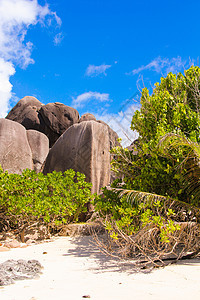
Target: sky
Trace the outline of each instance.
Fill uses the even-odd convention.
[[[80,115],[88,112],[94,114],[96,118],[107,122],[118,134],[123,140],[123,145],[127,146],[137,137],[137,133],[130,130],[131,120],[135,110],[140,108],[140,91],[145,86],[151,90],[155,82],[159,82],[162,75],[166,76],[168,72],[182,72],[192,64],[199,65],[200,35],[199,15],[200,7],[200,1],[183,1],[113,0],[0,0],[0,116],[5,117],[11,108],[24,96],[33,96],[43,103],[60,102],[77,109]]]

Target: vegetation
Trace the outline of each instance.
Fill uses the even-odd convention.
[[[148,263],[162,262],[169,255],[176,259],[182,258],[189,252],[196,254],[200,252],[199,229],[200,213],[199,206],[200,186],[199,182],[200,168],[200,117],[199,113],[200,97],[200,68],[192,67],[183,74],[176,75],[169,73],[166,78],[161,78],[161,84],[156,83],[151,97],[146,87],[142,92],[141,99],[141,109],[135,112],[132,121],[131,128],[138,131],[139,137],[133,146],[133,151],[119,147],[113,149],[114,158],[112,162],[113,171],[118,175],[118,179],[114,182],[110,191],[104,190],[103,198],[96,198],[96,207],[100,212],[110,236],[109,245],[120,256],[133,256]],[[102,248],[107,249],[104,244]]]
[[[143,89],[141,97],[141,109],[135,112],[132,121],[131,128],[139,133],[139,137],[135,147],[136,155],[125,149],[118,147],[112,150],[116,157],[113,161],[113,168],[118,175],[123,178],[124,187],[128,189],[133,189],[141,191],[159,194],[164,196],[168,196],[185,201],[190,202],[191,198],[183,190],[178,176],[176,170],[179,164],[184,158],[185,153],[177,150],[173,160],[164,154],[160,145],[160,139],[167,134],[171,133],[180,135],[188,139],[193,142],[199,143],[200,135],[200,117],[199,113],[200,97],[200,68],[196,67],[192,67],[186,71],[184,76],[180,73],[176,75],[169,73],[166,78],[161,78],[161,84],[156,83],[151,97],[147,88]]]
[[[55,171],[44,176],[42,173],[36,174],[35,171],[27,170],[23,171],[22,175],[14,174],[9,174],[0,169],[0,215],[1,225],[4,229],[15,228],[24,228],[24,226],[30,225],[37,221],[53,227],[61,224],[65,224],[71,222],[77,222],[81,214],[86,212],[87,210],[86,204],[92,199],[91,191],[90,190],[91,184],[85,181],[85,175],[68,169],[65,173]]]
[[[90,191],[91,184],[85,182],[85,175],[69,170],[63,173],[55,172],[45,175],[41,173],[37,174],[33,171],[25,170],[22,175],[10,174],[0,169],[0,218],[3,228],[22,228],[35,222],[41,222],[53,226],[78,221],[82,213],[86,212],[86,204],[92,200],[108,233],[108,243],[106,244],[96,238],[98,245],[107,253],[111,251],[113,255],[136,258],[138,263],[146,267],[150,263],[154,265],[163,264],[165,259],[178,259],[197,255],[200,251],[200,138],[200,68],[192,67],[181,74],[176,75],[169,73],[166,78],[161,78],[161,84],[156,83],[151,96],[145,87],[141,95],[141,109],[135,112],[131,124],[131,128],[139,133],[139,138],[132,146],[132,150],[115,147],[112,151],[113,156],[112,169],[117,174],[117,178],[110,189],[104,188],[102,196],[96,196],[94,201]]]

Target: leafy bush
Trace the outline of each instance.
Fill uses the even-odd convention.
[[[133,151],[119,147],[112,149],[113,158],[112,169],[119,176],[112,185],[112,190],[103,190],[103,196],[95,199],[96,209],[101,212],[105,225],[110,237],[108,247],[104,244],[102,248],[114,251],[118,248],[117,255],[122,256],[132,255],[136,258],[143,259],[147,262],[155,263],[157,261],[161,261],[170,255],[177,259],[184,257],[190,251],[194,257],[199,252],[200,212],[199,208],[194,208],[191,204],[199,205],[200,185],[199,181],[200,167],[200,151],[198,143],[200,142],[200,67],[192,67],[183,74],[176,75],[169,73],[166,78],[161,78],[161,84],[156,83],[151,97],[146,87],[142,92],[141,99],[141,109],[134,113],[131,128],[139,133],[139,137],[133,146]]]
[[[102,196],[97,196],[94,200],[95,208],[106,221],[105,225],[111,237],[117,239],[117,235],[113,226],[124,233],[126,235],[133,235],[146,226],[152,225],[158,227],[160,236],[162,242],[168,242],[170,236],[175,230],[179,230],[179,226],[174,223],[175,218],[178,219],[176,214],[172,208],[167,208],[167,205],[163,205],[166,201],[165,197],[160,197],[159,195],[152,197],[152,195],[148,193],[144,194],[144,193],[135,192],[134,198],[134,202],[129,200],[133,200],[133,195],[130,193],[134,191],[129,191],[121,189],[119,190],[115,189],[111,190],[104,188]],[[129,195],[128,200],[127,197],[127,193]]]
[[[9,174],[1,169],[0,172],[0,206],[1,218],[9,219],[9,224],[12,226],[16,225],[19,227],[27,223],[31,223],[33,221],[39,220],[45,223],[50,223],[55,225],[64,224],[70,222],[74,222],[78,220],[80,214],[87,211],[86,204],[92,199],[91,190],[90,192],[91,184],[85,181],[85,175],[72,170],[68,170],[63,173],[55,171],[46,175],[41,173],[37,174],[33,171],[27,169],[23,171],[22,175],[14,174]]]
[[[161,78],[161,83],[156,83],[151,96],[146,88],[142,89],[141,102],[141,109],[134,113],[131,125],[132,130],[136,130],[139,134],[139,138],[135,146],[135,154],[123,148],[117,147],[112,150],[115,158],[112,163],[113,169],[123,178],[124,188],[131,189],[158,194],[165,196],[169,196],[186,202],[190,202],[191,198],[183,188],[180,178],[176,171],[178,166],[184,159],[187,154],[185,151],[176,151],[173,156],[173,159],[165,154],[159,146],[160,139],[168,133],[178,134],[194,142],[200,143],[200,116],[199,112],[200,106],[200,67],[192,67],[185,71],[184,75],[180,73],[177,75],[169,73],[166,78]]]
[[[163,136],[167,133],[178,133],[182,132],[188,138],[194,142],[200,142],[200,120],[199,116],[200,100],[199,94],[200,90],[200,68],[192,66],[192,67],[185,71],[184,75],[180,73],[177,75],[169,73],[166,78],[161,78],[160,84],[156,82],[152,95],[149,95],[149,91],[145,87],[142,91],[141,100],[141,109],[136,111],[133,117],[131,125],[132,130],[137,130],[142,141],[142,143],[147,145],[151,148],[157,144],[161,136]]]

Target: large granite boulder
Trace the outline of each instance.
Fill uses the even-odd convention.
[[[7,170],[10,173],[14,173],[21,174],[24,169],[33,169],[37,172],[40,172],[49,151],[49,142],[47,137],[43,134],[37,131],[33,130],[26,130],[25,127],[18,123],[10,120],[4,119],[0,119],[0,164],[5,172]]]
[[[97,122],[103,124],[108,127],[109,136],[110,142],[110,149],[114,148],[112,147],[120,146],[120,143],[118,141],[119,137],[117,133],[112,129],[110,127],[108,124],[101,120],[96,120],[95,116],[94,115],[90,113],[85,113],[87,114],[82,115],[79,121],[79,123],[83,122],[84,121],[92,121],[92,120]]]
[[[84,121],[90,121],[91,120],[96,121],[96,119],[94,115],[90,113],[86,113],[82,115],[79,121],[80,123]]]
[[[50,151],[47,157],[44,169],[44,175],[55,170],[64,172],[66,170],[71,168],[77,171],[84,173],[87,181],[92,183],[92,192],[100,193],[101,188],[109,184],[110,180],[110,145],[108,127],[95,121],[87,121],[75,124],[68,128],[63,135],[59,138]]]
[[[21,174],[23,170],[27,168],[32,169],[32,153],[28,141],[25,127],[18,123],[10,120],[4,119],[0,119],[0,164],[5,172],[6,169],[10,173],[16,173]]]
[[[31,150],[32,154],[32,158],[33,168],[37,173],[41,171],[42,166],[48,154],[49,150],[49,141],[48,137],[44,134],[35,130],[27,130],[27,136],[28,140]]]
[[[36,130],[45,134],[49,139],[50,147],[52,147],[55,142],[64,132],[67,129],[73,124],[78,123],[79,119],[79,114],[77,110],[73,108],[57,102],[44,105],[34,97],[27,96],[20,100],[13,108],[9,113],[6,118],[10,120],[15,121],[23,125],[27,130],[31,129]]]
[[[58,102],[55,103],[50,103],[46,105],[42,106],[39,112],[43,119],[46,126],[44,132],[48,137],[50,141],[50,148],[54,144],[59,137],[72,125],[79,122],[79,114],[77,110],[71,107],[70,107]]]
[[[27,129],[33,129],[41,131],[41,120],[39,115],[39,111],[42,106],[42,103],[34,97],[29,96],[25,96],[27,97],[22,98],[13,108],[9,113],[6,118],[7,119],[18,122],[22,125]]]
[[[119,137],[118,135],[108,124],[101,120],[98,120],[97,122],[105,125],[106,126],[107,126],[109,134],[110,145],[110,149],[112,149],[112,148],[117,146],[121,146],[119,142],[118,141]]]

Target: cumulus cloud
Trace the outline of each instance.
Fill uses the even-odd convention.
[[[111,101],[110,97],[109,99],[109,94],[105,93],[93,92],[89,91],[91,92],[87,92],[80,95],[76,98],[73,98],[72,105],[75,108],[80,108],[85,106],[85,104],[89,103],[91,101],[100,102],[104,102]]]
[[[104,114],[100,115],[94,113],[96,119],[101,120],[107,123],[118,135],[122,140],[122,146],[125,147],[129,146],[138,136],[138,133],[130,129],[132,118],[135,111],[140,108],[139,104],[132,104],[123,111],[121,111],[116,114]]]
[[[182,70],[186,63],[186,61],[183,61],[181,57],[179,55],[177,58],[173,58],[171,59],[158,57],[156,58],[148,64],[144,66],[142,66],[138,68],[133,70],[129,73],[127,74],[132,75],[134,75],[146,70],[152,70],[158,73],[163,73],[163,72],[167,73],[171,72],[176,73]]]
[[[1,117],[5,116],[8,110],[12,87],[10,82],[10,78],[15,72],[15,65],[18,65],[22,68],[26,68],[29,64],[33,64],[35,62],[31,57],[31,53],[33,44],[30,42],[25,42],[26,33],[30,26],[38,23],[49,26],[53,19],[56,24],[61,25],[61,20],[56,14],[50,10],[47,4],[44,6],[39,5],[37,0],[0,0],[0,76],[1,80],[0,87],[0,109],[1,107],[0,115]]]
[[[11,92],[12,88],[12,84],[9,81],[10,76],[14,75],[15,71],[14,67],[13,67],[12,63],[4,61],[1,57],[0,59],[0,113],[1,117],[5,116],[7,113],[9,107],[8,106],[8,101],[11,97],[12,96]]]
[[[110,68],[111,66],[112,65],[107,65],[103,64],[98,66],[93,65],[89,65],[87,69],[86,70],[85,75],[91,77],[95,77],[101,75],[99,74],[103,74],[104,76],[108,75],[106,74],[106,70]]]

